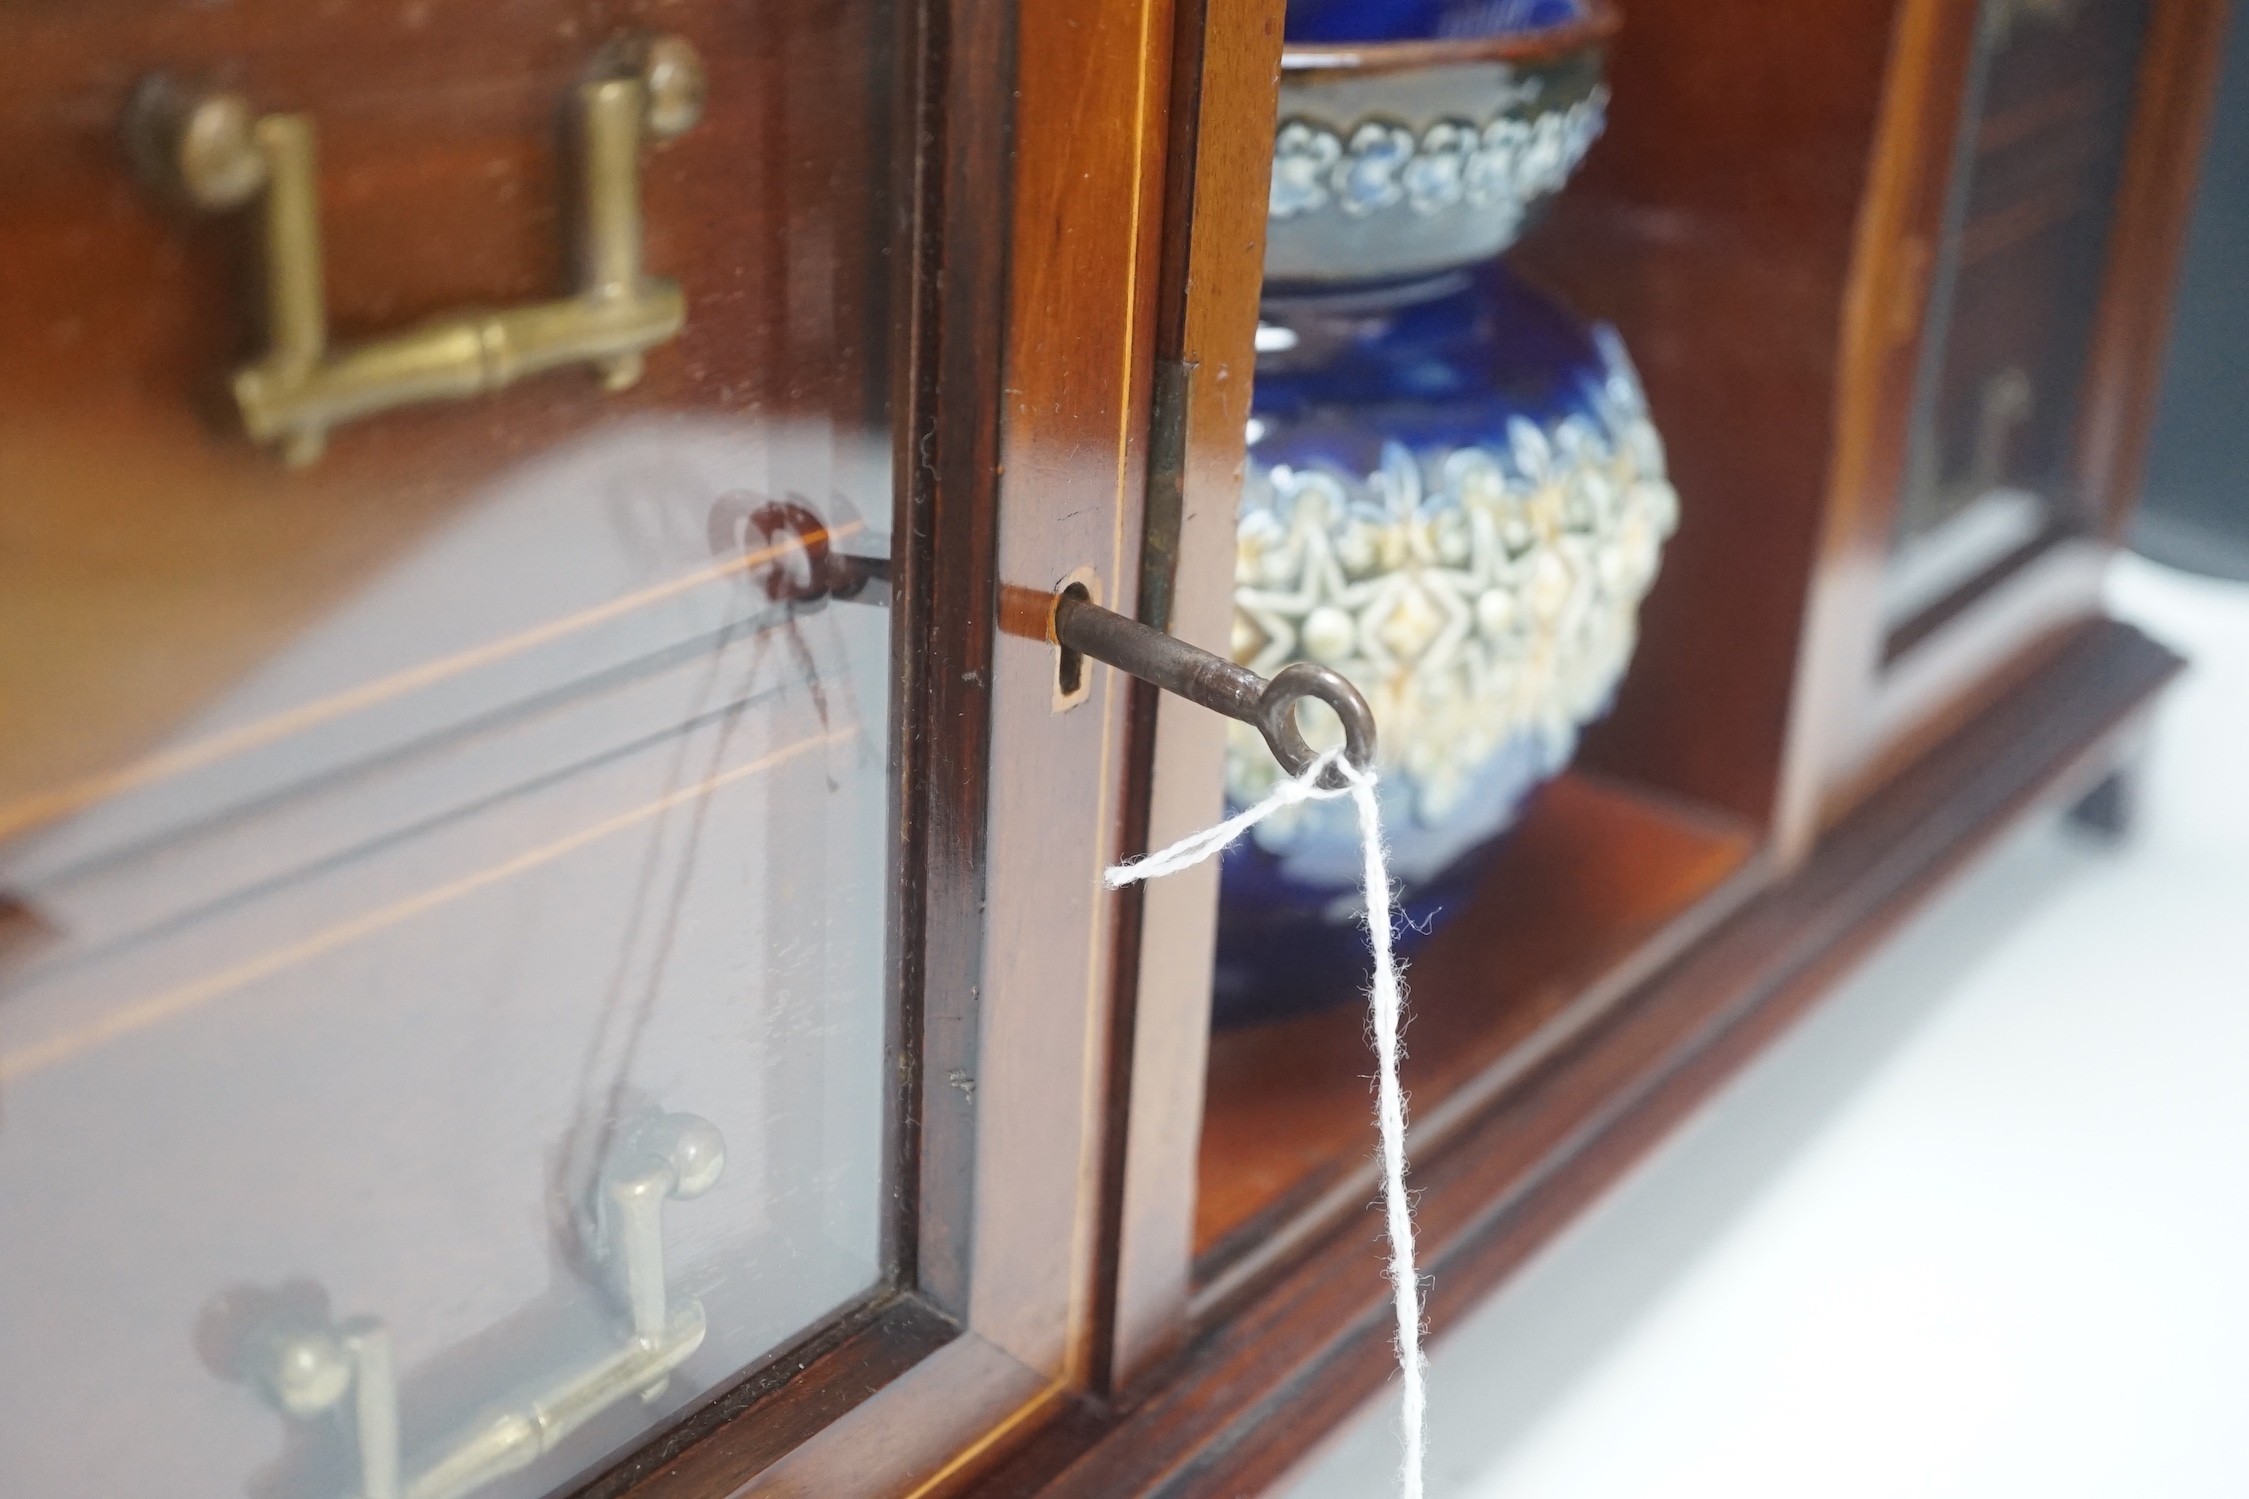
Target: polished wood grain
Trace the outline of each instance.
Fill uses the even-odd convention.
[[[1621,782],[1570,772],[1540,791],[1472,898],[1410,962],[1412,1024],[1403,1080],[1413,1101],[1411,1146],[1418,1158],[1529,1065],[1599,1016],[1601,1009],[1723,912],[1758,844],[1754,828]],[[1357,1006],[1295,1020],[1222,1032],[1213,1042],[1198,1170],[1194,1252],[1206,1304],[1222,1300],[1336,1217],[1356,1211],[1374,1189],[1366,1018]]]
[[[2134,741],[2153,696],[2181,665],[2177,658],[2128,627],[2104,622],[2083,627],[2045,670],[1998,699],[1965,730],[1864,802],[1804,864],[1627,997],[1603,1023],[1546,1062],[1414,1168],[1432,1324],[1440,1333],[1515,1271],[1692,1110],[1807,1009],[1859,958],[2001,833],[2042,809],[2064,807],[2098,783]],[[1378,1212],[1370,1207],[1340,1225],[1116,1407],[1082,1406],[1061,1418],[974,1492],[1000,1499],[1230,1496],[1261,1491],[1305,1455],[1306,1433],[1332,1430],[1394,1373]]]
[[[574,1499],[612,1499],[625,1494],[678,1492],[729,1493],[766,1471],[793,1449],[956,1340],[960,1325],[920,1296],[891,1294],[825,1327],[784,1353],[612,1470],[578,1491]]]
[[[1063,1401],[1063,1386],[970,1330],[896,1375],[875,1400],[818,1429],[740,1486],[706,1485],[684,1472],[673,1491],[691,1494],[791,1499],[805,1495],[922,1495],[956,1490],[1021,1434],[1032,1429]]]
[[[958,1318],[967,1318],[971,1280],[977,1107],[973,1091],[950,1081],[975,1075],[983,968],[990,794],[991,658],[996,639],[999,430],[1006,347],[1011,176],[1007,162],[1015,58],[1012,11],[1006,4],[965,2],[903,7],[899,39],[910,89],[892,145],[913,166],[893,275],[900,304],[908,308],[897,398],[904,419],[893,460],[909,505],[894,637],[899,699],[917,718],[894,763],[893,794],[904,815],[892,913],[899,991],[899,1109],[905,1129],[896,1228],[906,1249],[899,1277]]]
[[[1093,8],[1024,7],[1019,14],[1006,376],[1001,417],[999,579],[1002,591],[1047,597],[1077,577],[1101,603],[1138,594],[1168,137],[1172,10],[1167,0],[1118,0]],[[1123,824],[1129,679],[1096,667],[1084,697],[1063,708],[1057,692],[1058,654],[1045,635],[1009,634],[1004,618],[992,665],[995,738],[987,895],[993,913],[988,925],[977,1089],[1016,1088],[1025,1104],[1019,1128],[979,1132],[977,1179],[1008,1184],[978,1223],[971,1326],[1027,1366],[1073,1385],[1093,1377],[1102,1321],[1096,1310],[1112,1023],[1115,904],[1100,881]],[[1025,1222],[1026,1204],[1050,1205]]]
[[[1181,3],[1175,21],[1173,105],[1157,324],[1157,365],[1138,618],[1217,654],[1228,654],[1237,504],[1243,477],[1282,28],[1280,5]],[[1110,1384],[1123,1384],[1176,1345],[1188,1328],[1197,1149],[1208,1047],[1218,871],[1215,862],[1120,894],[1118,989],[1113,1026],[1107,1237],[1115,1244],[1099,1300],[1109,1308],[1105,1349],[1094,1362]],[[1119,852],[1164,846],[1222,816],[1225,721],[1201,707],[1135,684],[1130,763],[1147,765],[1145,802],[1129,808]]]
[[[1681,498],[1682,522],[1641,616],[1641,643],[1612,715],[1587,735],[1582,763],[1704,801],[1764,825],[1781,814],[1784,742],[1796,686],[1807,588],[1841,431],[1838,383],[1845,339],[1872,314],[1865,295],[1851,302],[1855,236],[1862,214],[1879,217],[1886,192],[1873,151],[1893,33],[1904,24],[1896,0],[1776,7],[1747,0],[1640,0],[1610,46],[1611,125],[1567,190],[1513,257],[1585,313],[1615,323],[1640,369]],[[1919,1],[1905,8],[1927,25],[1968,7]]]

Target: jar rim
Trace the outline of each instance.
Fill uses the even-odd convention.
[[[1611,39],[1624,19],[1614,0],[1584,0],[1584,15],[1537,29],[1479,37],[1362,42],[1284,43],[1282,65],[1284,75],[1333,72],[1368,74],[1461,63],[1546,61]]]

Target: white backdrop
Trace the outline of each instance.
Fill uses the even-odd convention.
[[[2115,609],[2194,658],[2195,669],[2163,709],[2137,834],[2115,850],[2048,821],[2016,835],[1736,1082],[1434,1353],[1431,1499],[1857,1499],[2249,1496],[2249,586],[2206,582],[2127,558],[2112,587]],[[1277,1490],[1289,1499],[1371,1499],[1394,1486],[1395,1402],[1380,1402]]]

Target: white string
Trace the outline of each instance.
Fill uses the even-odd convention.
[[[1423,1499],[1426,1434],[1425,1360],[1421,1350],[1420,1292],[1413,1228],[1405,1183],[1405,1107],[1399,1073],[1403,988],[1393,949],[1392,895],[1373,773],[1360,771],[1333,750],[1317,758],[1301,776],[1280,783],[1265,799],[1217,825],[1179,840],[1169,847],[1108,869],[1103,877],[1110,889],[1171,874],[1217,854],[1262,820],[1287,806],[1348,795],[1356,808],[1362,842],[1365,919],[1375,962],[1370,1000],[1379,1067],[1377,1113],[1398,1354],[1402,1376],[1402,1457],[1399,1483],[1404,1499]],[[1347,785],[1328,789],[1317,784],[1331,765],[1339,769]]]
[[[1169,847],[1116,865],[1105,872],[1104,881],[1113,890],[1136,882],[1160,878],[1192,866],[1223,850],[1255,825],[1279,810],[1311,800],[1325,800],[1346,794],[1345,788],[1329,789],[1318,786],[1318,779],[1339,759],[1340,751],[1331,751],[1317,758],[1302,776],[1280,782],[1265,799],[1217,825],[1185,837]]]

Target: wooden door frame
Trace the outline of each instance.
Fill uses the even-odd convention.
[[[764,1365],[586,1491],[664,1499],[725,1493],[918,1494],[952,1488],[1094,1377],[1107,1345],[1114,1220],[1103,1211],[1111,1106],[1114,899],[1099,884],[1126,824],[1128,689],[1112,672],[1096,671],[1084,701],[1062,705],[1045,615],[1064,581],[1084,576],[1105,603],[1137,597],[1161,248],[1171,53],[1171,0],[1116,0],[1051,8],[1004,0],[928,0],[906,6],[900,52],[909,95],[897,150],[914,171],[898,228],[897,305],[911,309],[894,399],[903,505],[893,603],[894,714],[901,727],[893,783],[901,829],[890,915],[897,989],[893,1118],[906,1150],[891,1184],[894,1289],[879,1294]]]
[[[1879,594],[1902,483],[1930,290],[1979,9],[1961,0],[1905,0],[1896,24],[1869,192],[1861,217],[1847,308],[1825,531],[1811,592],[1791,718],[1777,837],[1785,859],[1801,860],[1822,832],[1990,699],[2058,652],[2071,631],[2099,612],[2104,566],[2135,505],[2172,290],[2214,91],[2229,0],[2152,0],[2091,351],[2082,385],[2072,464],[2093,517],[2088,534],[2062,537],[1889,660]]]
[[[1217,654],[1230,656],[1236,523],[1245,465],[1283,30],[1281,4],[1176,0],[1171,118],[1143,565],[1136,617]],[[1114,1223],[1103,1298],[1112,1312],[1096,1368],[1112,1390],[1124,1388],[1176,1349],[1189,1330],[1197,1172],[1209,1047],[1219,870],[1215,860],[1120,895],[1116,1002],[1112,1026],[1114,1111],[1105,1175]],[[1204,709],[1134,683],[1132,763],[1149,767],[1123,839],[1130,850],[1163,847],[1223,816],[1226,722]]]

